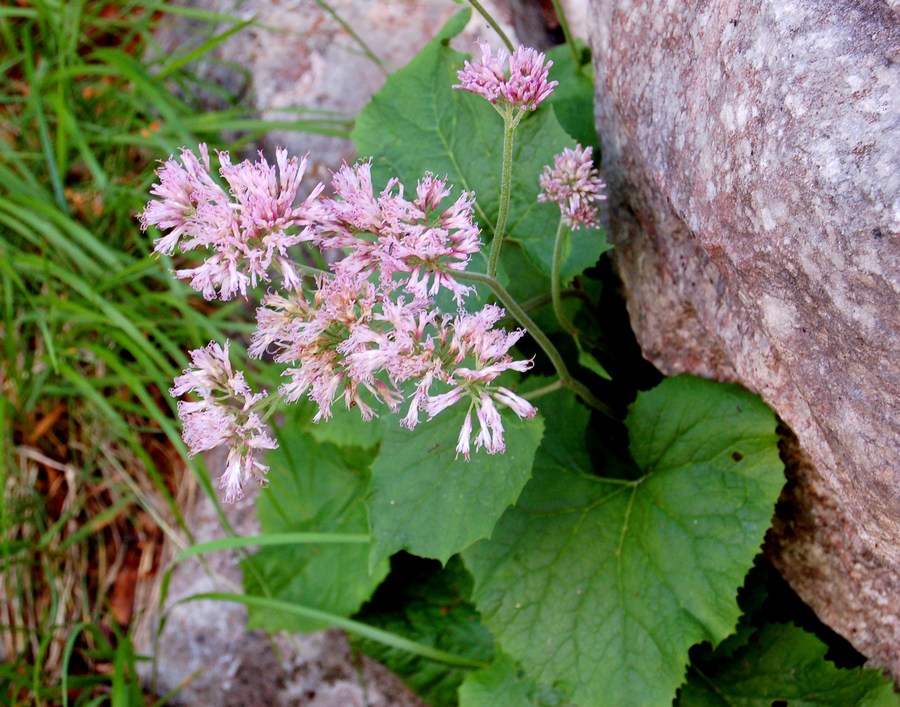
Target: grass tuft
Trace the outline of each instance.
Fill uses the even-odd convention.
[[[186,452],[173,419],[175,402],[166,393],[173,377],[187,365],[186,351],[247,329],[232,318],[240,304],[209,311],[202,299],[168,274],[168,261],[150,255],[151,234],[141,234],[136,221],[154,177],[147,166],[181,146],[205,141],[231,149],[274,128],[346,136],[350,125],[340,116],[318,111],[291,111],[275,124],[260,120],[219,87],[220,110],[204,112],[190,88],[204,84],[191,71],[193,64],[250,23],[239,18],[151,1],[24,0],[0,9],[0,449],[0,652],[0,699],[11,703],[86,704],[110,698],[114,703],[142,700],[130,636],[141,608],[149,605],[143,587],[160,567],[162,542],[170,535],[187,535],[177,496],[189,489]],[[187,18],[204,31],[198,45],[151,61],[154,28],[169,13]],[[240,134],[240,143],[226,144],[225,134]],[[210,493],[209,480],[200,469],[199,482]]]

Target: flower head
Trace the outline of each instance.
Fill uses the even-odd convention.
[[[445,180],[427,173],[418,183],[415,200],[405,198],[403,185],[393,178],[377,197],[371,184],[371,163],[363,162],[350,167],[345,165],[333,176],[335,195],[325,203],[331,219],[319,227],[313,243],[323,249],[341,248],[347,250],[347,255],[333,266],[334,270],[358,279],[365,279],[377,272],[381,286],[387,291],[400,287],[420,300],[434,296],[443,288],[451,290],[460,305],[471,289],[455,280],[454,273],[465,270],[472,255],[480,249],[480,230],[474,219],[474,195],[464,191],[451,206],[442,209],[442,201],[452,193]]]
[[[500,89],[507,101],[523,110],[528,109],[533,110],[551,94],[558,82],[552,81],[548,82],[548,73],[554,62],[545,60],[545,55],[535,49],[519,46],[512,54],[509,61],[510,71],[509,78]]]
[[[269,291],[262,301],[248,353],[257,358],[266,355],[285,366],[279,395],[287,404],[306,396],[319,407],[313,421],[328,420],[338,399],[371,420],[379,404],[394,412],[406,409],[400,424],[413,429],[424,412],[429,420],[459,402],[469,407],[458,440],[457,453],[468,459],[472,446],[492,454],[505,451],[502,407],[525,419],[537,413],[530,403],[495,381],[506,370],[526,372],[533,362],[515,359],[509,352],[525,331],[496,328],[505,311],[491,304],[472,314],[463,308],[472,288],[457,280],[481,245],[473,193],[463,191],[451,202],[452,187],[442,178],[426,173],[408,198],[399,179],[391,179],[379,193],[374,189],[371,162],[345,165],[332,175],[333,196],[323,197],[320,184],[298,205],[298,193],[306,165],[279,149],[273,166],[261,154],[256,162],[233,163],[227,153],[218,153],[223,187],[212,177],[208,150],[201,144],[198,156],[187,150],[164,163],[141,221],[169,232],[156,241],[156,251],[167,254],[201,248],[210,251],[203,263],[176,271],[207,297],[227,299],[269,278],[269,270],[281,270],[283,289]],[[172,396],[191,396],[177,404],[190,454],[225,445],[230,449],[220,483],[227,501],[238,499],[248,479],[264,482],[267,469],[259,453],[277,445],[265,426],[266,392],[253,393],[242,372],[231,366],[228,344],[212,343],[191,353],[192,365],[173,381]],[[509,78],[505,73],[506,53],[492,54],[485,45],[482,64],[467,65],[479,92],[490,100],[523,110],[535,108],[552,91],[542,53],[520,47],[509,59]],[[342,249],[345,254],[307,290],[300,277],[305,268],[293,260],[288,248],[304,241],[322,249]],[[442,288],[452,292],[459,310],[455,315],[441,311],[434,301]]]
[[[520,110],[535,110],[539,104],[551,94],[557,82],[548,80],[548,73],[554,62],[547,61],[545,55],[532,48],[519,46],[508,59],[509,70],[508,77],[505,67],[507,63],[507,53],[501,49],[493,56],[490,46],[485,42],[481,44],[482,58],[480,62],[473,63],[466,61],[463,69],[458,72],[459,83],[455,87],[481,95],[494,105],[504,102]]]
[[[150,190],[158,198],[150,201],[141,216],[142,227],[154,226],[171,232],[156,240],[155,251],[171,255],[177,246],[184,253],[201,247],[212,252],[199,266],[176,271],[177,277],[190,280],[191,285],[208,299],[219,297],[226,301],[237,294],[246,295],[249,287],[270,280],[269,269],[281,270],[286,286],[290,289],[297,287],[298,279],[286,256],[288,247],[313,238],[310,226],[318,216],[317,200],[323,185],[318,185],[300,205],[293,205],[306,167],[306,159],[289,158],[283,149],[276,150],[276,165],[269,165],[261,153],[257,162],[244,161],[234,165],[227,152],[219,152],[220,174],[230,188],[228,193],[212,178],[208,151],[205,145],[199,145],[200,159],[187,149],[181,151],[181,165],[171,156],[158,172],[160,182]]]
[[[229,230],[232,216],[227,206],[228,194],[211,178],[209,153],[206,144],[199,144],[200,159],[189,150],[181,149],[181,163],[170,156],[156,172],[160,182],[151,187],[151,194],[156,197],[149,202],[140,216],[141,228],[145,230],[152,225],[170,233],[155,241],[155,251],[170,256],[183,237],[193,240],[197,233],[207,229]]]
[[[560,206],[563,219],[573,231],[582,227],[591,228],[597,226],[597,207],[592,203],[607,198],[600,192],[605,186],[592,162],[591,156],[592,148],[576,145],[575,149],[567,148],[554,158],[554,167],[546,166],[540,178],[541,192],[538,197],[538,202],[554,202]]]
[[[191,352],[192,365],[176,378],[170,393],[174,398],[190,392],[198,399],[178,401],[178,412],[183,424],[183,438],[192,456],[201,451],[209,450],[224,444],[229,447],[228,461],[219,486],[226,491],[224,501],[229,502],[242,498],[242,485],[249,478],[256,478],[261,484],[265,482],[264,473],[268,468],[257,459],[257,450],[277,448],[277,443],[268,434],[262,421],[254,409],[266,396],[265,392],[253,394],[241,371],[234,371],[228,355],[229,342],[223,346],[211,341],[208,346]]]

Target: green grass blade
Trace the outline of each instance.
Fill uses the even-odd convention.
[[[157,80],[164,80],[187,65],[202,58],[214,49],[248,26],[253,24],[256,18],[254,17],[238,23],[220,34],[214,36],[186,54],[173,60],[161,69],[156,75]]]
[[[23,65],[27,82],[32,88],[28,96],[28,101],[37,123],[39,138],[52,187],[55,199],[59,208],[68,214],[68,205],[65,198],[62,181],[58,169],[48,124],[42,103],[42,95],[40,90],[41,82],[34,63],[34,53],[30,33],[23,33],[24,58]]]
[[[459,667],[476,669],[485,668],[486,664],[442,651],[427,645],[416,642],[399,635],[347,618],[301,605],[263,597],[214,592],[194,595],[182,600],[178,603],[202,600],[232,601],[249,606],[254,606],[292,614],[323,623],[329,624],[364,638],[378,642],[390,647],[409,652],[427,659]]]
[[[366,534],[320,533],[298,533],[279,533],[263,534],[251,537],[239,536],[219,539],[195,545],[181,552],[173,559],[173,564],[177,564],[188,558],[211,552],[256,546],[268,546],[321,543],[326,544],[363,544],[371,542],[371,537]]]

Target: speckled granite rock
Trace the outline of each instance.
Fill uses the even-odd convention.
[[[784,518],[771,542],[777,565],[818,616],[900,680],[900,120],[900,17],[885,0],[715,0],[695,5],[669,0],[593,0],[592,35],[597,82],[597,117],[610,193],[612,233],[631,318],[646,357],[667,373],[689,372],[741,383],[760,393],[796,433],[808,461],[794,488],[798,518]]]

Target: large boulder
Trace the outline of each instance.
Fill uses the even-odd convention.
[[[900,16],[886,0],[711,0],[699,4],[663,0],[593,0],[591,26],[596,75],[597,117],[610,196],[611,233],[631,319],[645,356],[667,374],[687,372],[741,383],[760,394],[796,433],[801,449],[793,455],[792,485],[768,547],[784,576],[819,616],[872,660],[900,679],[900,159]]]

